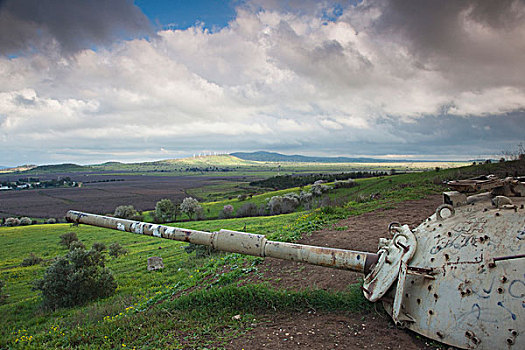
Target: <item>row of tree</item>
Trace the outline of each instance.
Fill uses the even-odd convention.
[[[154,222],[159,223],[173,222],[176,221],[178,216],[182,214],[186,214],[190,220],[203,218],[203,209],[198,200],[192,197],[187,197],[181,202],[175,202],[169,199],[162,199],[156,203],[156,204],[153,216]],[[133,220],[142,221],[144,217],[131,205],[121,205],[116,208],[114,214],[115,217]]]
[[[334,174],[318,174],[296,175],[284,175],[271,177],[264,180],[250,182],[250,186],[255,186],[267,188],[273,188],[277,190],[295,187],[299,187],[314,183],[318,181],[330,182],[352,179],[366,178],[371,177],[386,176],[390,174],[382,171],[357,171],[359,172],[354,172]]]

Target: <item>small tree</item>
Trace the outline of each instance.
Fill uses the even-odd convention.
[[[78,241],[80,241],[79,240],[75,232],[69,232],[60,236],[60,240],[59,244],[64,246],[69,249],[70,249],[72,243]]]
[[[162,199],[156,203],[155,210],[155,215],[156,221],[160,223],[171,222],[176,221],[177,213],[178,213],[178,209],[173,202],[169,199]]]
[[[60,307],[69,307],[77,305],[81,305],[91,300],[106,297],[114,293],[117,286],[113,276],[109,270],[105,268],[104,257],[100,252],[93,250],[75,249],[70,251],[63,257],[57,258],[53,264],[46,270],[43,278],[35,283],[35,289],[40,291],[43,299],[43,303],[45,307],[53,309]]]
[[[136,219],[139,215],[138,213],[132,205],[122,205],[117,207],[116,208],[114,214],[115,217],[132,220]]]
[[[232,217],[234,209],[232,205],[224,205],[222,212],[222,216],[225,218],[229,218]]]
[[[20,225],[23,226],[30,225],[32,224],[32,220],[28,217],[24,217],[20,218]]]
[[[274,196],[269,200],[268,205],[269,210],[271,215],[275,215],[289,213],[293,212],[299,205],[299,195],[294,193],[290,193],[283,196]]]
[[[15,226],[19,226],[20,224],[20,219],[11,217],[6,219],[4,225],[7,226],[11,226],[11,227]]]
[[[128,250],[123,247],[117,242],[115,242],[109,246],[109,255],[113,257],[113,258],[117,258],[121,255],[126,255],[128,252]]]
[[[189,219],[192,220],[194,214],[199,212],[197,211],[202,210],[202,208],[197,200],[191,197],[186,197],[183,201],[180,206],[180,210],[187,215],[188,215]]]

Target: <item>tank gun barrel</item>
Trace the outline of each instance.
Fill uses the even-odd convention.
[[[264,235],[253,234],[223,229],[217,232],[209,232],[179,228],[111,217],[75,211],[68,211],[66,217],[69,222],[84,224],[151,236],[202,245],[208,246],[221,251],[264,257],[268,257],[301,262],[328,267],[353,271],[366,274],[370,272],[371,268],[378,260],[378,255],[373,253],[290,243],[267,240]]]

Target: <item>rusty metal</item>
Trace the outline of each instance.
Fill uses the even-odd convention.
[[[455,214],[440,219],[441,209],[413,231],[417,241],[417,250],[408,264],[408,270],[405,276],[400,273],[396,287],[391,289],[381,300],[386,310],[396,322],[422,335],[461,349],[525,349],[525,339],[521,336],[525,331],[525,238],[525,212],[520,205],[525,203],[524,197],[512,197],[513,210],[505,209],[505,204],[499,208],[491,203],[491,196],[477,197],[475,201],[466,201],[460,196],[453,195],[448,197],[458,199],[461,203],[449,203]],[[516,337],[506,330],[518,330]],[[395,302],[401,298],[401,308]],[[404,276],[405,282],[399,283]]]
[[[372,266],[378,261],[377,254],[340,249],[313,246],[266,240],[266,236],[228,230],[221,230],[217,232],[209,232],[186,229],[129,220],[74,211],[68,211],[66,218],[71,222],[91,225],[173,240],[208,246],[221,251],[264,257],[270,257],[353,271],[367,274]]]
[[[395,323],[437,341],[462,349],[525,349],[525,228],[525,185],[519,180],[508,178],[501,180],[493,176],[488,177],[448,183],[450,187],[467,192],[486,190],[492,191],[467,197],[459,192],[451,191],[444,193],[444,204],[437,208],[436,212],[415,229],[393,222],[388,228],[391,238],[381,238],[377,254],[272,241],[267,240],[264,236],[228,230],[209,232],[184,229],[71,211],[66,215],[69,221],[209,246],[219,250],[263,257],[271,257],[354,271],[365,274],[362,290],[369,301],[381,301]]]

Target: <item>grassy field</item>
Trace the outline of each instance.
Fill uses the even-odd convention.
[[[65,224],[7,227],[0,227],[0,279],[6,281],[5,293],[9,295],[0,309],[0,348],[24,349],[57,348],[101,349],[122,348],[153,349],[162,347],[173,348],[221,348],[232,339],[246,332],[260,321],[260,312],[270,312],[276,308],[283,310],[306,310],[313,307],[318,310],[360,311],[370,307],[357,286],[349,286],[345,292],[333,293],[320,290],[309,290],[298,292],[272,288],[268,285],[241,283],[246,278],[257,273],[261,258],[245,257],[235,254],[219,254],[201,258],[185,253],[182,243],[87,226],[71,227]],[[315,210],[275,216],[176,223],[177,227],[214,231],[223,228],[263,234],[274,240],[291,241],[334,222],[341,218],[393,205],[401,201],[420,198],[443,190],[442,181],[482,173],[511,173],[514,169],[494,164],[481,166],[358,180],[359,186],[330,192],[327,201],[332,205]],[[42,310],[39,294],[31,288],[35,280],[42,277],[45,269],[54,257],[65,254],[66,250],[58,245],[60,234],[75,231],[88,248],[95,242],[111,243],[118,242],[130,251],[127,255],[114,259],[107,259],[107,265],[114,274],[119,286],[113,296],[77,307],[54,310]],[[166,267],[160,271],[150,272],[146,271],[146,259],[151,256],[161,256]],[[32,252],[45,259],[43,264],[25,267],[19,265]],[[212,210],[222,209],[225,201],[206,204]],[[252,198],[262,203],[275,192]],[[233,199],[235,205],[244,203]],[[380,193],[372,199],[369,195]]]
[[[205,346],[221,347],[222,342],[246,331],[253,322],[257,308],[253,303],[259,298],[262,305],[276,304],[285,309],[319,304],[320,309],[342,307],[348,309],[357,308],[364,302],[357,288],[342,294],[332,294],[315,291],[299,293],[274,290],[263,285],[252,285],[240,288],[236,285],[249,273],[256,273],[259,259],[230,254],[220,254],[198,259],[183,250],[184,243],[176,242],[81,225],[73,228],[65,224],[7,228],[0,228],[0,279],[7,282],[6,292],[9,296],[6,303],[0,306],[2,317],[0,335],[0,348],[31,348],[54,347],[109,348],[118,347],[157,348],[162,346],[195,348]],[[115,275],[119,286],[115,296],[80,307],[53,311],[41,309],[38,293],[32,290],[32,282],[43,275],[45,266],[19,267],[22,260],[32,252],[48,260],[67,251],[58,245],[60,235],[73,230],[88,247],[94,242],[102,242],[107,245],[117,241],[130,251],[126,256],[108,260],[107,265]],[[315,214],[294,213],[279,216],[184,223],[184,227],[211,231],[226,227],[239,230],[246,226],[253,232],[275,237],[294,230],[297,237],[306,229],[305,222],[313,229],[321,227],[325,222],[314,218]],[[148,256],[161,256],[167,268],[156,272],[146,272],[146,261]],[[232,322],[231,317],[241,312],[246,319]]]

